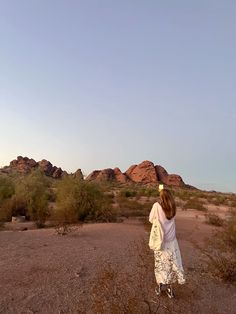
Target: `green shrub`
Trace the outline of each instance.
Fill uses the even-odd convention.
[[[125,198],[134,197],[137,195],[137,191],[133,190],[130,190],[125,189],[121,190],[119,195],[122,197],[127,197]]]
[[[0,209],[0,222],[10,222],[12,217],[12,212],[11,199],[7,199],[3,201],[2,202]]]
[[[12,180],[6,177],[0,177],[0,205],[5,200],[11,198],[11,196],[15,193],[15,189],[14,184]]]
[[[11,199],[15,192],[15,188],[14,183],[10,178],[3,176],[1,176],[0,179],[0,221],[2,222],[11,221],[12,213]]]
[[[138,192],[139,195],[141,196],[154,197],[158,197],[159,195],[159,193],[158,188],[146,187],[148,188],[144,188],[139,191]]]
[[[48,191],[49,185],[49,181],[43,173],[39,170],[35,170],[30,174],[22,179],[18,186],[16,191],[17,195],[23,199],[27,206],[27,213],[26,213],[30,220],[35,221],[37,227],[43,227],[46,220],[49,215],[48,202],[49,196]]]
[[[56,190],[56,209],[54,212],[54,219],[58,221],[70,224],[75,222],[88,220],[105,221],[111,221],[115,219],[114,213],[111,209],[111,199],[102,192],[97,185],[90,183],[85,182],[68,176],[62,179],[58,184]]]

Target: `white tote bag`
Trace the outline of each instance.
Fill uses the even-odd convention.
[[[160,223],[158,218],[154,218],[156,219],[153,219],[152,226],[149,239],[149,246],[151,250],[161,250],[161,246],[163,241],[164,234]],[[156,217],[158,217],[158,212],[156,209]]]

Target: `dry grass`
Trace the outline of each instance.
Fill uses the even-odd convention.
[[[223,221],[216,215],[211,215],[211,221],[214,221],[213,225],[218,226],[223,226],[221,230],[217,230],[212,238],[208,242],[207,249],[201,249],[202,253],[208,258],[207,265],[208,263],[208,271],[214,276],[226,282],[236,283],[236,215],[231,216],[228,221]]]
[[[215,214],[210,213],[205,215],[206,221],[209,224],[215,226],[223,226],[224,222],[224,220],[217,215]]]
[[[193,198],[189,200],[184,204],[183,209],[183,210],[192,209],[197,209],[195,210],[206,212],[207,210],[208,209],[204,206],[204,202],[196,198]]]
[[[75,232],[84,225],[83,224],[82,222],[80,223],[78,223],[75,225],[64,223],[60,223],[56,224],[55,229],[55,230],[57,234],[62,236],[67,235],[70,233]]]
[[[103,261],[97,274],[97,279],[91,288],[92,300],[91,313],[112,313],[116,314],[125,313],[137,314],[152,313],[178,313],[181,306],[179,303],[176,309],[173,308],[173,303],[164,297],[157,297],[154,293],[154,289],[156,285],[153,268],[154,264],[153,256],[153,252],[149,250],[145,238],[140,242],[134,242],[127,250],[127,254],[135,254],[130,252],[135,252],[136,258],[136,263],[130,266],[135,270],[130,277],[130,272],[124,271],[116,265],[112,264],[107,261]],[[185,298],[180,302],[186,302],[187,307],[192,308],[193,304],[191,299]]]
[[[39,312],[50,313],[152,313],[234,313],[235,301],[230,300],[226,297],[235,293],[229,285],[222,285],[202,270],[203,265],[199,259],[201,254],[190,242],[192,236],[202,247],[201,236],[207,230],[212,230],[212,227],[202,222],[183,218],[177,219],[177,228],[180,232],[179,237],[182,256],[188,282],[183,286],[173,286],[177,297],[172,301],[164,294],[157,298],[154,292],[155,285],[153,252],[148,249],[148,234],[143,230],[142,225],[132,224],[129,219],[123,224],[98,224],[84,225],[79,234],[76,232],[65,237],[56,236],[54,230],[35,230],[22,233],[10,232],[2,233],[1,272],[2,293],[0,297],[4,313],[10,312],[15,313]],[[33,251],[36,257],[31,259]],[[151,230],[148,224],[146,231]],[[206,251],[210,253],[208,246]]]
[[[117,212],[118,216],[123,216],[128,218],[129,217],[133,217],[137,216],[139,217],[144,216],[148,216],[149,213],[151,209],[153,202],[152,202],[148,200],[144,203],[143,203],[135,198],[118,197],[116,201],[117,201],[118,206],[117,208]]]

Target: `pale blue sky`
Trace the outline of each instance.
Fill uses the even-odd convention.
[[[171,1],[145,0],[34,0],[0,0],[0,166],[6,165],[19,154],[39,160],[44,158],[70,172],[80,168],[87,175],[91,170],[119,166],[123,172],[131,165],[148,159],[165,167],[169,173],[179,173],[185,182],[203,188],[236,192],[236,147],[235,143],[236,125],[236,40],[236,1],[222,0]]]

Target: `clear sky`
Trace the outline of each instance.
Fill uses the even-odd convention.
[[[235,143],[236,127],[236,1],[224,0],[173,0],[167,1],[151,0],[0,0],[0,166],[7,165],[19,155],[31,157],[38,161],[44,158],[70,172],[80,169],[88,175],[92,170],[118,166],[124,172],[130,165],[150,160],[165,167],[169,173],[181,174],[185,182],[202,188],[236,192],[236,147]]]

